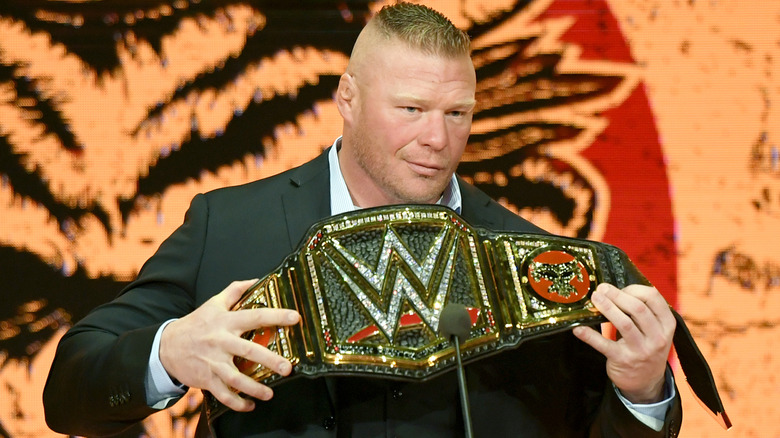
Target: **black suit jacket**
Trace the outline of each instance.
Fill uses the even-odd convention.
[[[329,174],[327,152],[314,160],[280,175],[240,186],[217,190],[194,197],[185,221],[144,265],[137,279],[121,292],[117,299],[98,308],[73,327],[61,340],[44,392],[45,418],[52,429],[65,433],[91,436],[116,433],[155,412],[146,405],[144,383],[153,338],[162,322],[187,314],[235,280],[263,277],[293,251],[310,225],[330,215]],[[668,414],[664,430],[656,433],[635,419],[618,400],[606,376],[604,357],[566,332],[540,339],[466,367],[475,435],[540,437],[609,436],[654,437],[676,435],[681,419],[679,395]],[[410,384],[377,379],[351,378],[294,379],[274,388],[275,396],[270,402],[260,402],[253,413],[226,412],[214,425],[217,432],[225,437],[348,436],[459,436],[462,432],[456,377],[452,372],[427,382]],[[460,180],[463,198],[462,215],[470,224],[497,230],[544,232],[505,209],[474,187]]]

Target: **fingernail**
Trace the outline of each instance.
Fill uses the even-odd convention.
[[[298,321],[298,317],[297,313],[293,312],[289,312],[287,316],[287,321],[290,323],[294,323]]]
[[[599,303],[603,302],[603,298],[602,293],[601,291],[597,289],[591,296],[591,301],[595,303]]]
[[[278,372],[283,375],[287,375],[291,370],[291,368],[290,364],[285,362],[286,363],[282,363],[279,367]]]

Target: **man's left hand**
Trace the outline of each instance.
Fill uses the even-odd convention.
[[[593,293],[591,299],[596,308],[613,324],[618,333],[616,342],[607,338],[597,331],[589,327],[576,327],[573,332],[575,336],[606,356],[608,376],[624,397],[633,403],[644,404],[662,401],[665,376],[666,365],[676,325],[675,319],[665,299],[655,288],[641,285],[631,285],[621,289],[603,282]]]

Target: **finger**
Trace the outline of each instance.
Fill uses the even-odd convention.
[[[214,297],[220,301],[225,309],[231,309],[239,300],[247,290],[257,283],[258,279],[252,279],[248,280],[234,281]]]
[[[660,322],[661,322],[665,329],[674,329],[676,322],[667,301],[656,288],[639,285],[630,285],[623,289],[623,292],[637,298],[645,303]]]
[[[240,372],[231,364],[222,364],[214,370],[217,376],[222,383],[233,390],[264,401],[270,400],[273,396],[273,391],[265,385],[256,381],[250,377]],[[246,406],[246,403],[239,404]]]
[[[592,347],[608,358],[613,356],[615,354],[616,342],[606,338],[599,332],[590,327],[584,326],[578,326],[573,329],[573,334],[579,339]]]
[[[227,407],[235,411],[244,412],[252,411],[256,406],[253,401],[240,396],[239,394],[234,391],[220,379],[215,374],[215,383],[206,389],[217,399]]]
[[[631,300],[636,306],[642,302],[632,296],[620,297],[621,291],[610,284],[602,283],[597,288],[591,296],[591,300],[598,310],[614,325],[620,336],[630,342],[640,342],[643,334],[637,326],[630,313],[631,312],[623,310],[631,306]]]
[[[227,352],[232,355],[240,357],[261,365],[283,376],[288,375],[292,370],[292,365],[288,360],[265,347],[254,342],[241,338],[234,338],[234,341],[230,342],[226,347]]]
[[[300,314],[294,310],[288,309],[264,308],[256,309],[243,309],[231,313],[230,327],[234,330],[240,331],[241,333],[263,327],[288,326],[296,324],[300,321]]]
[[[648,301],[655,304],[664,300],[655,288],[639,285],[632,285],[622,290],[610,285],[602,288],[608,298],[631,319],[630,323],[624,320],[625,325],[616,327],[627,341],[645,343],[650,340],[655,345],[664,346],[671,337],[674,328],[673,317],[668,309],[658,310],[668,312],[670,317],[665,320],[658,316],[648,304]]]
[[[676,322],[666,301],[655,288],[644,286],[637,285],[623,289],[622,295],[626,297],[635,297],[641,304],[642,316],[632,315],[639,329],[644,334],[641,340],[643,350],[647,352],[656,352],[661,355],[666,356],[670,347],[676,326]]]

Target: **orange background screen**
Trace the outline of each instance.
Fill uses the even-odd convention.
[[[780,3],[775,1],[513,0],[425,1],[472,35],[478,82],[473,132],[458,172],[509,208],[554,233],[609,242],[623,248],[685,318],[712,368],[733,427],[730,437],[780,437],[780,382],[780,149]],[[56,344],[66,329],[92,308],[112,298],[182,220],[191,198],[197,193],[267,177],[314,158],[340,134],[342,123],[331,97],[364,21],[383,3],[352,0],[311,2],[306,7],[260,1],[6,0],[0,6],[0,383],[0,436],[52,436],[43,419],[41,394]],[[128,432],[128,436],[189,436],[197,416],[199,395],[192,391],[184,400]],[[693,399],[677,366],[673,361],[685,412],[683,436],[718,437],[725,433]]]

